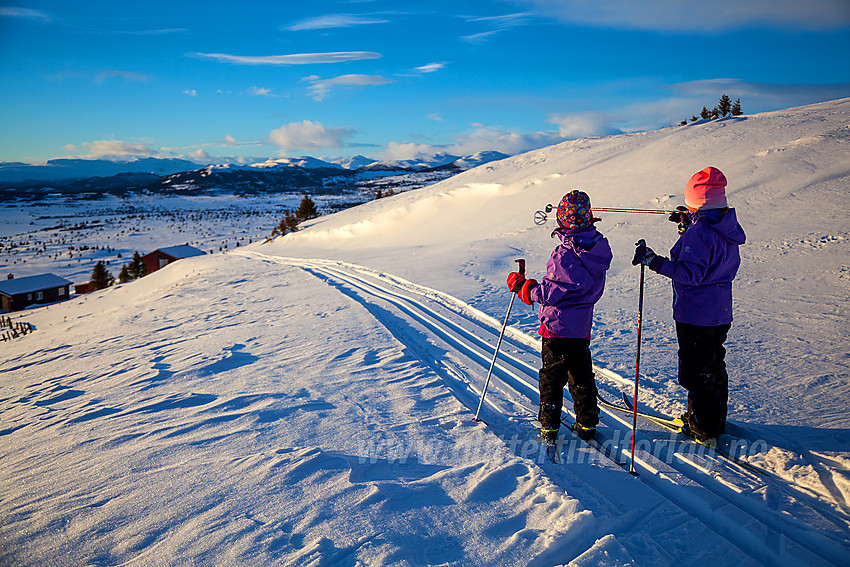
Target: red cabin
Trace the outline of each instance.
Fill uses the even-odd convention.
[[[147,273],[151,273],[160,269],[172,262],[184,258],[198,256],[206,254],[201,250],[189,245],[181,245],[161,248],[142,256],[142,260],[145,266]]]

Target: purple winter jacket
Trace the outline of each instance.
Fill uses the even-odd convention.
[[[693,221],[670,251],[670,258],[651,263],[650,268],[672,279],[673,291],[673,315],[675,321],[701,326],[714,326],[732,323],[732,283],[740,264],[739,246],[745,243],[745,234],[738,222],[734,208],[730,209],[712,224],[711,211],[692,216]]]
[[[607,270],[612,260],[612,253],[607,239],[598,232],[595,227],[580,232],[568,234],[563,231],[555,231],[562,243],[554,249],[547,263],[547,275],[528,293],[531,300],[540,304],[539,318],[545,328],[555,337],[584,338],[590,337],[594,304],[600,299],[603,294]]]

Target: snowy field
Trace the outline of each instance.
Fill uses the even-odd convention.
[[[111,197],[90,200],[50,196],[39,202],[22,201],[0,205],[0,273],[22,277],[50,272],[79,284],[88,281],[96,261],[104,261],[116,278],[122,265],[130,260],[135,250],[143,255],[158,248],[187,244],[194,246],[209,254],[225,252],[268,238],[286,209],[296,210],[304,195],[298,193],[237,197],[230,195],[188,196],[161,196],[135,195],[121,198]],[[312,197],[321,211],[339,209],[364,200],[364,195],[320,195]]]
[[[488,164],[436,184],[317,219],[301,232],[179,262],[136,282],[12,316],[35,324],[36,332],[0,346],[0,565],[648,565],[847,565],[850,561],[850,344],[850,231],[844,218],[850,192],[850,98],[829,103],[630,135],[578,140]],[[586,190],[596,207],[676,208],[689,176],[709,164],[721,168],[729,180],[728,197],[748,237],[735,290],[735,320],[727,343],[730,374],[730,435],[721,439],[741,460],[736,464],[643,419],[639,423],[635,478],[627,473],[632,418],[606,410],[598,434],[610,458],[566,434],[560,465],[542,459],[534,420],[539,349],[534,311],[517,301],[484,409],[485,424],[472,421],[508,301],[504,278],[521,256],[538,280],[555,241],[548,237],[554,225],[536,226],[532,214],[574,188]],[[591,346],[601,392],[612,401],[633,388],[639,270],[629,264],[637,238],[664,254],[676,240],[676,228],[664,215],[601,214],[600,230],[608,237],[615,255],[605,295],[597,307]],[[641,408],[657,415],[676,415],[684,409],[685,392],[676,384],[676,347],[669,280],[647,272],[641,365]],[[171,224],[157,219],[150,233],[160,234]]]

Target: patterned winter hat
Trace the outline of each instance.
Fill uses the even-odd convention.
[[[727,206],[725,191],[727,180],[724,175],[719,169],[709,166],[693,175],[688,182],[684,192],[685,202],[688,207],[695,210],[720,209]]]
[[[593,224],[595,220],[592,214],[589,196],[583,192],[578,190],[574,190],[564,195],[557,209],[557,220],[558,224],[562,229],[569,230],[584,230],[590,228]]]

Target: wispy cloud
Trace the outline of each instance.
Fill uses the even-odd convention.
[[[197,95],[197,91],[194,89],[189,89],[182,91],[182,93],[192,97],[196,97]]]
[[[463,40],[472,43],[484,43],[499,33],[517,27],[525,25],[529,22],[529,14],[525,13],[510,14],[498,16],[478,17],[466,17],[467,22],[483,24],[487,29],[484,31],[462,37]]]
[[[151,77],[148,75],[141,73],[127,71],[113,70],[104,70],[96,74],[95,78],[95,82],[102,83],[110,79],[118,78],[130,81],[144,82],[149,81]]]
[[[686,33],[714,33],[719,31],[754,27],[813,30],[837,29],[850,27],[850,3],[845,0],[808,0],[804,2],[793,0],[717,0],[710,2],[683,2],[679,0],[652,0],[644,2],[635,2],[631,0],[608,0],[604,2],[588,2],[584,0],[510,0],[516,3],[527,6],[534,14],[552,18],[569,23],[621,29],[632,29]]]
[[[711,105],[724,93],[728,94],[732,99],[741,98],[745,108],[754,108],[759,110],[784,108],[833,100],[850,96],[850,83],[843,83],[822,85],[818,84],[775,84],[745,81],[734,78],[720,78],[679,83],[671,86],[670,90],[679,95],[708,100]]]
[[[283,28],[290,31],[314,30],[338,28],[346,28],[363,25],[368,25],[388,23],[389,20],[363,15],[343,14],[332,14],[301,20]]]
[[[293,150],[314,150],[328,148],[337,148],[342,147],[344,141],[356,133],[355,129],[343,127],[327,127],[320,123],[307,120],[286,124],[277,129],[270,131],[267,140],[280,148],[279,154],[283,155]]]
[[[444,68],[448,64],[445,62],[435,62],[423,66],[417,67],[413,71],[424,74],[438,71]]]
[[[375,86],[388,84],[394,82],[384,77],[376,75],[352,74],[349,74],[327,79],[323,79],[317,76],[313,76],[305,77],[304,80],[311,83],[309,89],[311,97],[318,101],[324,100],[329,95],[331,90],[337,87],[366,86]]]
[[[218,53],[191,53],[186,55],[192,57],[210,59],[222,62],[239,65],[276,65],[280,66],[295,65],[341,63],[350,61],[374,59],[382,57],[379,53],[360,51],[344,52],[308,53],[264,56],[242,56]]]
[[[79,31],[92,34],[103,35],[119,35],[142,36],[155,36],[186,33],[190,30],[184,28],[166,28],[158,29],[136,30],[116,30],[85,28],[78,28]]]
[[[0,7],[0,17],[8,17],[17,18],[35,21],[43,23],[48,23],[54,21],[53,17],[47,13],[42,11],[33,9],[16,7]]]

